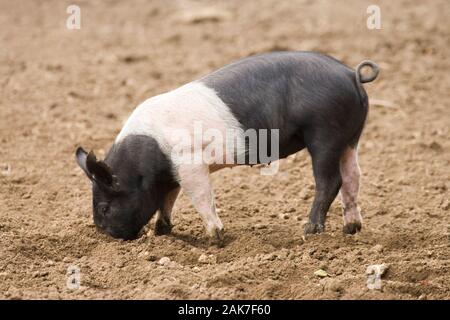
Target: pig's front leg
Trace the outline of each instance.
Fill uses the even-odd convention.
[[[179,182],[184,191],[191,200],[194,206],[200,215],[202,219],[208,235],[216,241],[219,246],[223,246],[223,225],[220,219],[216,213],[216,211],[213,192],[209,177],[209,167],[206,165],[181,165],[178,169],[178,173],[180,181]]]
[[[170,233],[173,226],[171,222],[171,215],[174,204],[177,198],[180,191],[180,187],[176,187],[176,188],[172,190],[167,194],[165,198],[162,206],[158,212],[155,225],[154,234],[158,236],[168,234]]]

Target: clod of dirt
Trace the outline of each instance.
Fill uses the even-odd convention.
[[[289,215],[287,214],[281,213],[283,214],[279,214],[279,218],[281,219],[285,219],[285,220],[289,219]]]
[[[9,176],[11,173],[11,165],[9,164],[0,164],[0,174],[4,176]]]
[[[343,288],[342,282],[336,279],[328,278],[330,279],[326,280],[325,287],[326,290],[332,292],[342,293],[344,290],[344,286]]]
[[[443,149],[442,145],[435,141],[432,142],[427,146],[431,149],[437,151],[441,151]]]
[[[180,18],[181,22],[192,24],[196,24],[210,22],[218,22],[226,20],[230,17],[230,13],[227,11],[222,9],[210,7],[206,7],[204,8],[200,8],[194,9],[190,11],[185,12]]]
[[[254,227],[254,229],[267,229],[267,225],[261,224],[255,224]]]
[[[308,200],[312,196],[310,191],[307,189],[305,188],[301,190],[299,194],[299,198],[303,200]]]
[[[274,261],[276,259],[276,255],[273,253],[269,253],[271,254],[267,254],[263,255],[262,260],[267,261]]]
[[[440,206],[441,208],[441,209],[445,210],[449,210],[450,208],[450,201],[448,200],[443,200]]]
[[[147,60],[148,57],[145,55],[128,54],[130,55],[126,55],[119,57],[119,60],[124,63],[131,64],[131,63],[135,63]]]
[[[380,244],[378,244],[373,247],[371,249],[372,252],[381,253],[383,250],[383,246]]]
[[[390,108],[397,108],[396,104],[390,101],[377,99],[370,99],[369,102],[370,105],[373,106],[383,107]]]
[[[315,271],[314,274],[315,275],[322,278],[327,277],[329,276],[327,272],[326,271],[322,269],[319,269]]]
[[[159,265],[166,266],[171,262],[170,258],[166,257],[162,257],[158,262]]]
[[[198,262],[205,264],[216,264],[217,262],[217,258],[216,256],[211,254],[212,255],[201,254],[198,260]]]

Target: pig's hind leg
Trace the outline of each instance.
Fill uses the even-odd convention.
[[[305,226],[304,229],[305,234],[312,234],[324,232],[326,216],[330,206],[336,197],[341,186],[342,182],[339,166],[339,162],[341,153],[339,149],[327,148],[320,146],[309,145],[308,149],[312,157],[313,171],[315,182],[315,195],[309,217],[309,220]]]
[[[171,222],[171,215],[174,204],[177,198],[180,191],[180,187],[176,187],[176,188],[170,191],[166,196],[163,202],[163,204],[159,211],[157,215],[154,232],[156,236],[168,234],[170,233],[173,226]]]
[[[202,218],[205,228],[209,236],[215,240],[219,246],[223,246],[223,225],[216,212],[213,192],[209,177],[209,167],[206,165],[200,164],[202,165],[182,165],[178,168],[179,182],[183,190],[191,200],[194,206]]]
[[[362,218],[357,203],[357,198],[359,189],[360,171],[357,158],[357,151],[356,147],[347,147],[343,153],[340,160],[340,170],[343,183],[340,191],[341,195],[341,198],[344,208],[343,218],[344,222],[343,232],[347,234],[353,234],[361,230],[362,224]]]

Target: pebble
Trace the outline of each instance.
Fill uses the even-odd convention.
[[[147,259],[150,254],[149,251],[144,251],[140,253],[139,253],[138,257],[142,258]]]
[[[205,264],[216,264],[217,262],[217,258],[216,256],[211,254],[212,255],[201,254],[198,260],[198,262]]]
[[[264,255],[262,259],[266,261],[272,261],[276,259],[276,255],[273,253],[268,254]]]
[[[254,227],[256,229],[267,229],[267,225],[261,224],[255,224]]]
[[[449,210],[450,208],[450,201],[448,200],[444,200],[441,205],[441,208],[444,210]]]
[[[186,23],[193,24],[197,24],[207,22],[217,22],[228,19],[230,16],[229,12],[222,9],[210,7],[206,7],[204,8],[200,8],[193,10],[184,12],[184,14],[180,18],[181,21]]]
[[[171,260],[169,259],[171,258],[166,257],[162,257],[158,262],[159,265],[165,266],[169,264]]]
[[[281,259],[286,259],[288,257],[289,253],[289,251],[285,249],[283,249],[278,253],[278,257]]]
[[[289,215],[287,214],[279,214],[279,218],[281,219],[285,219],[285,220],[289,219]]]
[[[380,253],[382,252],[384,248],[383,247],[381,244],[379,244],[375,245],[375,246],[371,248],[371,251],[375,252]]]
[[[308,189],[304,188],[306,189],[301,190],[299,194],[299,198],[303,200],[308,200],[311,196],[311,195]]]
[[[322,269],[319,269],[315,271],[314,274],[315,275],[322,278],[327,277],[329,276],[327,272],[326,271]]]

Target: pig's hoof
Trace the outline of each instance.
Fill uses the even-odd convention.
[[[217,245],[220,248],[224,247],[225,242],[224,229],[215,229],[213,233],[212,240],[213,244]]]
[[[306,235],[322,233],[325,229],[324,225],[322,224],[314,224],[310,222],[309,222],[305,224],[304,229],[304,234]]]
[[[158,219],[155,224],[154,234],[157,236],[170,234],[171,231],[173,226],[169,223],[162,219]]]
[[[357,232],[361,231],[362,226],[360,222],[352,222],[350,223],[346,223],[348,224],[344,225],[343,230],[344,234],[352,234],[352,235],[356,233]]]

